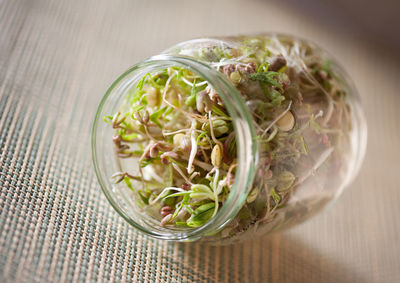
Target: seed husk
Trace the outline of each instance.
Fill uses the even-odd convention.
[[[218,145],[218,144],[214,146],[211,155],[211,161],[212,165],[216,167],[220,167],[222,159],[222,151],[220,145]]]
[[[232,82],[234,85],[238,85],[241,82],[242,78],[239,72],[235,71],[230,74],[230,78]]]
[[[289,131],[294,128],[295,123],[295,119],[291,111],[287,111],[284,116],[279,119],[276,124],[280,130],[285,132]]]

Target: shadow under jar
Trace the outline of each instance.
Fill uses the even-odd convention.
[[[289,227],[305,220],[336,199],[355,176],[360,166],[366,148],[366,127],[358,96],[348,76],[328,54],[311,42],[287,35],[268,34],[264,35],[196,39],[178,44],[160,54],[137,64],[120,76],[110,87],[101,102],[95,118],[92,135],[92,148],[95,170],[103,191],[112,205],[122,217],[139,230],[156,238],[175,241],[204,241],[226,244]]]

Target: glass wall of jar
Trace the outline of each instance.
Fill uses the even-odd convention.
[[[196,39],[181,43],[131,68],[113,83],[100,104],[93,127],[92,144],[95,169],[103,191],[114,208],[134,227],[156,238],[177,241],[203,240],[218,243],[230,243],[285,228],[303,221],[333,201],[351,181],[358,171],[365,150],[366,127],[358,95],[348,76],[332,57],[311,42],[286,35],[267,34],[267,35]]]

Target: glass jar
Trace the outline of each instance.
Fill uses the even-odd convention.
[[[366,148],[366,126],[358,95],[349,77],[328,54],[309,41],[286,35],[266,34],[266,35],[195,39],[178,44],[156,56],[135,65],[120,76],[110,87],[101,102],[95,117],[92,134],[92,150],[95,170],[103,192],[116,211],[130,224],[139,230],[155,238],[174,241],[204,241],[226,244],[283,229],[302,222],[336,199],[358,172]],[[133,177],[141,170],[138,164],[139,157],[121,158],[121,151],[115,149],[136,148],[131,144],[121,146],[121,140],[112,139],[118,129],[118,115],[113,118],[112,127],[103,121],[103,117],[121,111],[134,90],[149,76],[156,74],[161,70],[165,73],[175,70],[188,70],[210,87],[207,94],[213,93],[228,113],[236,146],[235,151],[234,181],[228,187],[227,197],[217,201],[214,215],[205,223],[183,227],[175,225],[161,225],[160,220],[137,203],[143,196],[135,193],[145,182]],[[120,181],[130,175],[129,186],[123,182],[116,183],[112,177],[117,172],[131,172],[121,176]],[[163,210],[162,205],[158,207],[154,197],[150,196],[150,206],[155,206],[154,211]],[[196,85],[196,80],[185,83]],[[229,162],[224,158],[228,172]],[[159,173],[154,179],[163,178]]]

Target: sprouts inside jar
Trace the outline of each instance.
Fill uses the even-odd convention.
[[[237,38],[231,43],[220,44],[213,42],[198,45],[182,44],[174,52],[180,55],[193,57],[206,63],[226,76],[241,94],[252,117],[258,144],[258,157],[257,172],[252,189],[239,213],[221,233],[222,237],[231,237],[262,224],[267,224],[288,217],[290,204],[301,198],[301,191],[307,182],[313,182],[314,191],[307,190],[305,199],[310,199],[321,204],[334,197],[334,193],[325,188],[328,181],[332,182],[331,187],[341,185],[334,181],[335,177],[341,180],[346,168],[346,152],[350,151],[351,110],[347,100],[347,89],[340,75],[323,52],[311,44],[287,37],[272,37]],[[121,161],[121,170],[112,176],[116,183],[123,183],[131,190],[138,207],[164,227],[190,229],[202,226],[213,218],[225,203],[232,188],[238,163],[237,156],[236,135],[230,115],[216,90],[207,81],[187,68],[179,67],[171,67],[144,75],[128,93],[118,112],[104,118],[115,131],[113,139],[117,158]]]

